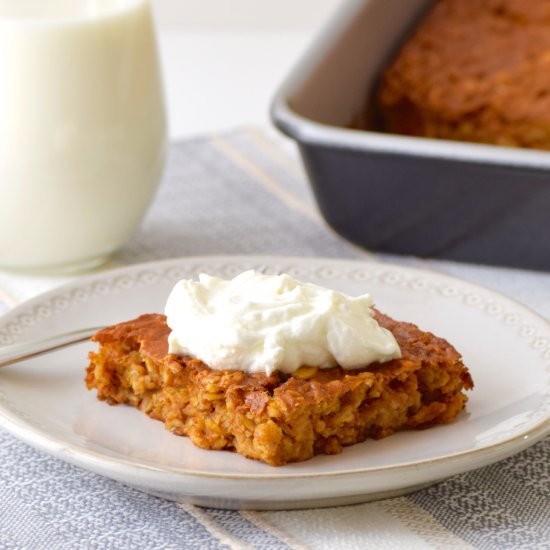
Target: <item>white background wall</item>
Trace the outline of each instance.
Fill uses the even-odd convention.
[[[173,138],[218,131],[245,124],[268,124],[268,109],[273,93],[312,38],[343,0],[153,0],[164,72],[171,133]]]

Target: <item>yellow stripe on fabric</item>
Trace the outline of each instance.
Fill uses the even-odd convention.
[[[276,142],[257,127],[253,126],[243,127],[244,132],[259,148],[280,166],[287,170],[292,175],[299,179],[303,179],[305,175],[305,172],[300,164]]]
[[[289,192],[283,187],[273,178],[252,161],[244,155],[224,138],[220,136],[212,136],[212,143],[231,160],[234,164],[238,166],[259,182],[274,195],[278,197],[282,202],[294,210],[299,212],[310,220],[325,225],[319,213],[309,205],[299,199]]]
[[[307,546],[285,531],[269,522],[265,517],[265,513],[252,511],[241,511],[240,514],[247,520],[255,525],[259,528],[282,541],[286,544],[293,550],[311,550],[311,547]]]
[[[428,543],[433,548],[439,550],[475,550],[472,546],[455,535],[438,522],[434,517],[405,497],[400,497],[392,499],[378,502],[375,504],[382,510],[391,516],[398,520],[410,530],[418,535]]]
[[[319,509],[288,511],[260,512],[255,513],[267,524],[279,530],[281,538],[284,534],[315,550],[471,550],[471,546],[448,531],[430,516],[405,499],[392,499],[386,501],[370,502],[365,504]]]
[[[297,197],[286,189],[275,179],[268,174],[252,160],[245,155],[225,138],[219,135],[212,137],[211,143],[217,147],[224,155],[262,185],[274,195],[278,197],[281,201],[292,209],[300,213],[326,230],[328,230],[344,243],[355,250],[358,254],[369,259],[376,259],[375,254],[345,239],[329,226],[322,217],[317,210]]]
[[[199,507],[188,503],[178,503],[178,507],[179,507],[190,515],[196,520],[214,537],[221,543],[224,544],[233,550],[254,550],[252,546],[245,542],[234,537],[225,529],[221,526],[203,510]]]
[[[0,287],[0,300],[5,303],[8,307],[15,307],[19,302],[13,295],[6,290],[4,288]]]

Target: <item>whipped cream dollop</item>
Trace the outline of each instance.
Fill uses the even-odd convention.
[[[230,281],[203,274],[199,275],[199,281],[182,280],[177,283],[169,296],[165,310],[171,332],[169,336],[169,353],[196,357],[215,370],[233,369],[248,372],[264,372],[268,375],[277,370],[291,374],[303,365],[327,368],[339,365],[345,369],[356,369],[374,362],[384,362],[402,356],[399,347],[392,333],[379,325],[373,316],[371,295],[366,294],[354,297],[309,283],[302,283],[285,274],[272,276],[247,270]]]

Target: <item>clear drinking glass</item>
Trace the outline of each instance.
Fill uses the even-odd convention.
[[[163,168],[166,144],[166,122],[160,69],[149,0],[0,0],[0,268],[63,270],[80,269],[98,265],[126,242],[141,220],[154,194]]]

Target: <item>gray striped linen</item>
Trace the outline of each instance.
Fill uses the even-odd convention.
[[[242,512],[206,509],[164,501],[39,453],[0,429],[0,549],[124,549],[139,548],[164,549],[279,549],[328,548],[329,540],[305,535],[306,527],[338,516],[341,527],[334,548],[427,548],[536,549],[550,548],[550,438],[500,463],[463,474],[408,496],[373,504],[351,506],[337,510],[289,512]],[[408,265],[422,265],[482,283],[514,296],[550,319],[550,274],[374,254],[348,243],[326,226],[318,213],[304,175],[289,144],[266,129],[244,128],[221,135],[204,137],[172,144],[163,181],[147,217],[128,245],[113,259],[112,266],[172,257],[209,254],[271,254],[369,259],[374,257]],[[58,280],[0,273],[0,314],[21,300],[62,282]],[[378,514],[388,520],[386,535],[374,537],[369,521]]]

